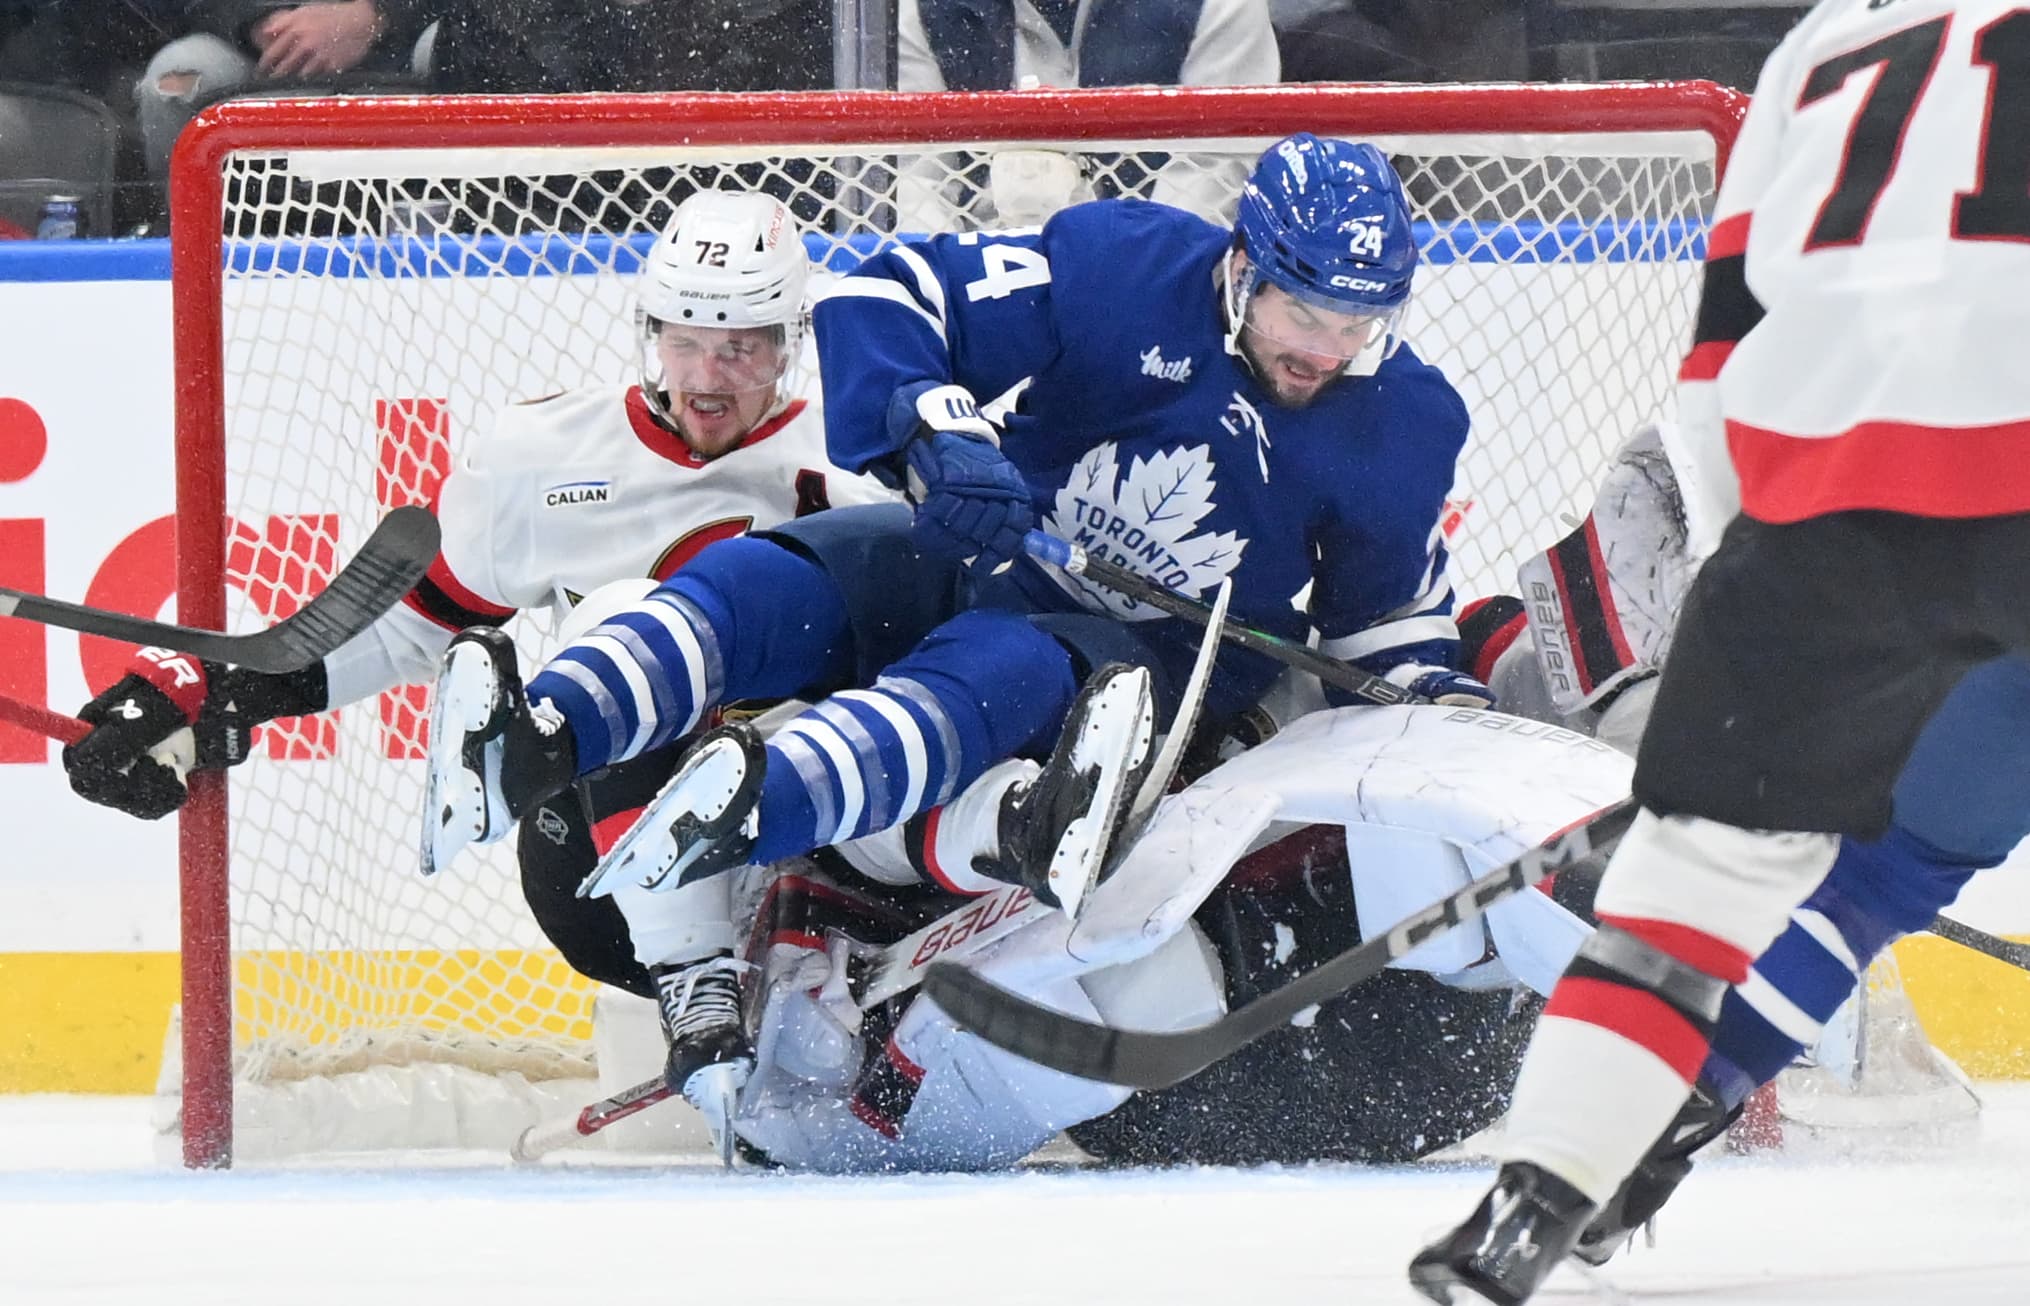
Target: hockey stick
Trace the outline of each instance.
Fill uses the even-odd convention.
[[[89,724],[77,718],[0,694],[0,720],[65,744],[75,744],[81,742],[91,729]]]
[[[1977,929],[1940,914],[1926,928],[1929,933],[2020,969],[2030,971],[2030,944],[2019,943]]]
[[[140,644],[158,646],[207,660],[233,664],[268,673],[286,673],[313,665],[372,624],[410,591],[438,554],[439,532],[435,517],[425,508],[410,506],[393,509],[326,588],[306,602],[297,612],[264,630],[238,635],[159,622],[0,587],[0,615]]]
[[[1298,643],[1228,620],[1215,623],[1212,612],[1204,605],[1150,581],[1130,570],[1092,555],[1082,547],[1035,529],[1026,534],[1023,547],[1029,556],[1169,614],[1203,625],[1216,625],[1223,639],[1266,655],[1279,662],[1317,676],[1322,682],[1356,695],[1375,705],[1394,705],[1429,701],[1411,691]]]
[[[586,1106],[574,1116],[529,1126],[510,1146],[510,1156],[516,1162],[531,1163],[561,1148],[575,1144],[615,1123],[678,1095],[661,1075]]]
[[[1287,984],[1202,1027],[1167,1033],[1113,1029],[1037,1005],[960,966],[935,963],[924,981],[925,992],[958,1024],[995,1046],[1060,1072],[1100,1082],[1152,1090],[1173,1085],[1289,1022],[1295,1015],[1369,979],[1437,934],[1484,914],[1488,907],[1524,890],[1555,871],[1600,864],[1624,836],[1639,809],[1626,798],[1476,880],[1457,893],[1407,917],[1387,931],[1337,955]]]

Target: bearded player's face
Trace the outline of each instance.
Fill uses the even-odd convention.
[[[1268,282],[1257,282],[1244,307],[1240,345],[1257,376],[1281,404],[1298,408],[1311,403],[1344,369],[1347,363],[1368,348],[1385,324],[1378,316],[1336,312],[1302,301]],[[1236,255],[1243,271],[1245,267],[1244,255]]]
[[[656,335],[656,349],[669,399],[669,408],[688,445],[701,457],[715,458],[737,447],[771,409],[785,362],[780,328],[713,328],[664,323]]]

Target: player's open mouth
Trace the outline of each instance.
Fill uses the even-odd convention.
[[[1324,371],[1284,357],[1277,360],[1279,366],[1287,377],[1294,382],[1306,386],[1314,385],[1324,380],[1326,375]]]
[[[732,407],[730,399],[718,397],[693,395],[686,397],[685,406],[688,410],[703,417],[714,418],[724,415]]]

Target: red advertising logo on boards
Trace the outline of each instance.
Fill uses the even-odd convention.
[[[272,623],[290,615],[334,574],[342,557],[335,513],[297,513],[230,521],[227,551],[228,582],[243,592],[263,621]],[[377,448],[376,501],[382,511],[406,504],[431,502],[450,465],[449,424],[444,402],[432,398],[376,401]],[[152,618],[175,593],[175,519],[167,515],[145,523],[121,539],[93,571],[82,602],[94,606]],[[0,617],[0,695],[71,712],[78,703],[49,703],[49,630],[35,622]],[[45,424],[33,406],[18,398],[0,397],[0,484],[25,481],[42,466],[49,442]],[[47,592],[46,518],[0,519],[0,585],[37,593]],[[378,707],[384,752],[391,758],[420,757],[428,689],[418,686],[382,694]],[[336,740],[335,722],[330,714],[312,719],[279,721],[262,731],[270,757],[293,759],[331,756]],[[118,680],[134,651],[133,646],[95,636],[79,636],[78,650],[83,679],[93,693]],[[0,723],[0,763],[47,763],[51,757],[51,741],[18,727]]]

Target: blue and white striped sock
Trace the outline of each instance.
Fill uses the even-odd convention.
[[[970,731],[920,681],[885,675],[871,689],[842,692],[799,715],[767,742],[768,764],[761,800],[761,837],[751,859],[764,863],[887,828],[952,797],[986,759],[979,740],[967,748]]]
[[[526,686],[530,702],[549,700],[564,716],[576,742],[578,771],[584,774],[668,743],[696,728],[706,712],[722,700],[726,689],[724,659],[712,624],[694,602],[669,588],[662,588],[604,622],[560,652]]]

